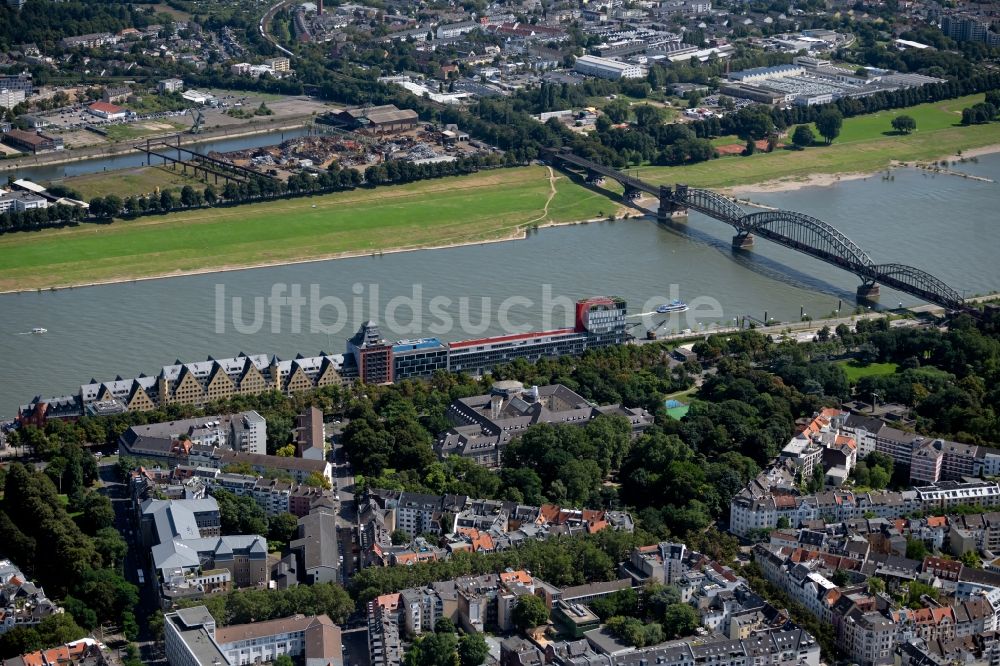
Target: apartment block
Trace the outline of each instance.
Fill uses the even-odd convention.
[[[249,664],[268,663],[283,655],[298,659],[306,666],[344,666],[341,630],[326,615],[310,616],[301,615],[240,625],[219,627],[205,606],[195,606],[167,613],[164,618],[166,655],[169,666],[241,666]]]

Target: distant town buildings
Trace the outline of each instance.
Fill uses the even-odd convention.
[[[15,90],[3,88],[0,88],[0,108],[11,109],[24,102],[26,98],[26,94],[24,90]]]
[[[96,48],[107,45],[116,44],[120,39],[116,34],[106,33],[92,33],[84,35],[63,38],[60,43],[63,49],[84,48]]]
[[[268,59],[262,64],[254,64],[243,62],[233,64],[229,66],[230,73],[236,76],[248,76],[254,78],[258,78],[262,76],[269,76],[273,78],[281,78],[292,74],[293,73],[290,67],[290,60],[286,57],[277,57]]]
[[[827,61],[808,56],[796,56],[793,64],[780,65],[733,72],[728,75],[728,82],[720,86],[721,93],[762,103],[806,105],[825,104],[844,98],[864,97],[880,92],[887,92],[942,82],[943,79],[911,73],[899,73],[871,68],[863,75],[858,75],[855,71],[835,66]]]
[[[941,18],[940,25],[942,32],[955,41],[966,42],[977,42],[984,43],[990,48],[1000,47],[1000,34],[991,30],[989,22],[978,17],[959,14],[947,14]]]
[[[943,510],[961,504],[992,506],[1000,502],[1000,488],[994,483],[968,480],[979,476],[990,477],[1000,475],[1000,450],[931,438],[894,428],[878,418],[827,408],[810,420],[782,451],[773,464],[733,498],[731,505],[730,532],[742,536],[755,529],[774,528],[782,516],[798,526],[802,521],[824,516],[837,520],[858,517],[867,511],[886,518],[897,518],[913,511]],[[831,491],[813,496],[800,495],[798,482],[810,480],[815,468],[821,468],[826,485],[838,486],[845,481],[856,463],[873,452],[884,454],[908,469],[914,490],[899,492],[869,492]]]
[[[766,578],[821,621],[833,627],[836,644],[852,662],[868,666],[898,663],[898,650],[903,653],[903,663],[943,664],[960,662],[987,664],[1000,656],[1000,648],[995,639],[1000,602],[1000,574],[964,566],[961,562],[933,557],[913,561],[894,550],[886,550],[890,542],[884,539],[894,533],[893,523],[883,521],[883,528],[869,533],[862,521],[777,532],[769,544],[757,544],[753,553]],[[925,597],[917,605],[895,605],[888,594],[873,590],[865,581],[877,576],[888,593],[905,594],[912,584],[919,582],[934,590],[935,599]],[[839,576],[848,582],[839,586],[832,581]],[[782,545],[789,536],[798,543]],[[915,530],[909,538],[920,538]]]
[[[733,498],[731,505],[730,532],[746,537],[751,531],[773,529],[783,517],[794,527],[812,520],[827,520],[834,522],[864,517],[867,513],[885,519],[896,519],[918,511],[945,511],[956,506],[965,505],[991,507],[1000,505],[1000,485],[988,482],[961,482],[946,481],[901,492],[877,491],[855,493],[851,491],[831,490],[812,495],[799,495],[791,476],[783,477],[770,471],[764,473]]]
[[[639,648],[625,644],[601,626],[601,621],[588,604],[643,584],[651,578],[626,578],[559,589],[524,570],[509,569],[501,573],[456,578],[377,597],[368,606],[370,652],[373,666],[397,665],[402,642],[432,631],[444,617],[468,632],[511,633],[511,612],[521,598],[531,594],[544,600],[560,637],[536,641],[511,635],[501,641],[500,666],[609,666],[638,666],[658,664],[745,666],[752,663],[780,666],[818,666],[820,649],[816,639],[792,623],[784,612],[771,606],[748,587],[746,581],[731,570],[679,544],[662,544],[633,551],[631,561],[650,559],[652,551],[667,553],[677,546],[675,583],[686,601],[697,610],[701,625],[697,635]]]
[[[157,88],[158,92],[165,93],[184,92],[184,83],[182,79],[176,78],[169,78],[158,81]]]

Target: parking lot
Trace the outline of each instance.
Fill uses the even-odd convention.
[[[202,106],[192,103],[190,109],[132,114],[123,119],[107,120],[88,111],[89,103],[77,103],[38,115],[49,131],[60,135],[69,148],[136,138],[149,135],[161,135],[186,130],[194,125],[194,110],[203,114],[203,129],[243,126],[251,121],[269,121],[273,122],[332,111],[333,107],[322,102],[305,96],[285,97],[221,90],[206,91],[213,97],[212,103]],[[263,104],[271,111],[270,115],[261,115],[248,118],[234,116],[251,114]],[[122,102],[116,105],[128,110],[130,104]],[[236,109],[247,113],[231,114]]]

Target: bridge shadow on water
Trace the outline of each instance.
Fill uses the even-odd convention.
[[[853,305],[878,306],[873,302],[859,302],[854,288],[846,289],[753,251],[734,251],[729,241],[719,238],[699,229],[695,225],[707,224],[719,225],[718,221],[697,212],[690,212],[689,222],[674,221],[658,222],[656,212],[613,191],[604,186],[589,182],[581,174],[563,170],[564,174],[575,184],[609,198],[612,202],[632,209],[641,214],[659,227],[684,237],[691,241],[714,248],[741,266],[762,276],[798,288],[830,295]],[[769,243],[768,239],[758,239],[758,243]],[[727,224],[723,229],[732,230]]]
[[[705,224],[719,224],[716,220],[692,211],[687,222],[670,221],[659,222],[654,214],[646,209],[647,217],[659,227],[683,237],[693,242],[708,246],[727,256],[740,266],[767,278],[798,288],[830,295],[852,305],[878,305],[871,302],[860,302],[854,289],[846,289],[752,250],[746,251],[733,249],[730,242],[699,229],[694,225]],[[757,243],[762,244],[769,243],[768,239],[757,239]]]

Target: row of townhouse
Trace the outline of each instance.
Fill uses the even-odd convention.
[[[399,666],[401,637],[410,639],[434,630],[443,617],[469,632],[494,631],[510,635],[513,630],[512,613],[521,598],[530,594],[543,600],[566,640],[537,642],[512,636],[502,640],[499,666],[611,666],[647,666],[652,663],[692,666],[819,666],[820,650],[815,638],[792,623],[785,612],[772,607],[731,570],[688,548],[682,543],[663,543],[635,549],[621,567],[631,572],[622,579],[559,589],[523,570],[507,570],[498,574],[460,577],[377,597],[368,604],[369,649],[373,666]],[[649,582],[671,579],[682,588],[697,579],[696,589],[689,601],[698,611],[703,628],[690,637],[637,649],[612,640],[588,605],[594,601]]]
[[[862,666],[872,666],[895,663],[898,646],[909,641],[953,641],[996,631],[1000,614],[1000,575],[967,568],[956,562],[930,557],[921,562],[890,557],[873,556],[864,561],[836,557],[819,552],[762,544],[755,547],[754,556],[766,578],[807,609],[822,622],[834,627],[838,647],[853,661]],[[894,608],[888,596],[869,594],[863,585],[835,586],[826,575],[831,572],[846,571],[850,579],[861,580],[876,574],[892,586],[904,581],[921,579],[937,587],[942,593],[940,602],[930,601],[922,608]]]
[[[634,524],[628,512],[567,508],[551,504],[532,506],[506,501],[476,499],[458,495],[433,495],[381,489],[369,489],[359,508],[359,539],[363,565],[390,566],[443,559],[457,552],[473,552],[488,553],[516,548],[524,542],[562,535],[591,534],[607,529],[633,532]],[[408,544],[392,545],[391,533],[401,531],[413,537]],[[420,536],[429,533],[444,537],[440,545],[432,544]]]
[[[548,664],[560,666],[649,666],[653,664],[675,666],[820,666],[820,648],[814,637],[804,630],[788,622],[785,626],[755,631],[742,639],[732,639],[716,634],[691,637],[636,649],[609,652],[606,644],[587,638],[574,641],[547,642],[544,648],[519,638],[507,638],[501,644],[500,666],[522,666]]]
[[[391,622],[395,624],[399,633],[411,637],[433,631],[436,624],[444,617],[467,631],[482,633],[488,629],[506,632],[513,630],[512,614],[519,598],[525,595],[536,595],[542,597],[550,607],[561,591],[533,577],[525,570],[513,571],[509,570],[504,573],[462,577],[447,581],[435,582],[419,588],[412,588],[379,597],[368,606],[370,625]]]
[[[775,486],[772,492],[761,493],[757,490],[766,484],[767,476],[765,472],[731,500],[729,532],[744,538],[756,530],[769,530],[777,527],[782,518],[794,527],[813,520],[837,522],[873,516],[888,519],[901,518],[919,511],[926,513],[947,512],[955,507],[968,505],[984,507],[1000,506],[1000,484],[983,481],[958,482],[944,481],[900,492],[878,492],[856,493],[844,490],[833,490],[810,495],[800,495],[793,489]]]
[[[269,517],[284,513],[290,513],[298,517],[306,516],[319,502],[335,500],[335,493],[324,488],[296,483],[280,479],[270,479],[256,475],[226,473],[217,468],[179,465],[172,469],[158,469],[148,470],[142,467],[133,470],[130,480],[130,490],[134,498],[147,498],[152,493],[161,493],[169,498],[182,499],[198,499],[215,490],[224,490],[239,496],[250,496],[260,506]],[[182,489],[179,493],[170,489]]]
[[[1000,450],[929,437],[891,427],[882,420],[863,415],[845,413],[834,419],[834,425],[843,433],[854,437],[858,446],[858,459],[862,459],[870,453],[878,452],[892,457],[896,464],[909,467],[911,481],[915,484],[936,482],[942,480],[960,480],[967,477],[982,476],[990,477],[1000,475]]]
[[[342,385],[351,378],[343,355],[322,355],[284,360],[264,354],[248,355],[240,353],[237,357],[185,363],[178,361],[174,365],[165,366],[155,375],[99,382],[94,380],[81,386],[77,394],[48,399],[37,398],[20,408],[18,418],[21,423],[43,426],[47,418],[58,417],[77,417],[88,414],[122,413],[128,411],[148,411],[174,404],[192,405],[199,408],[211,402],[241,395],[256,395],[277,390],[287,395],[332,385]]]
[[[426,532],[450,533],[465,528],[483,530],[512,531],[526,525],[545,525],[565,528],[572,532],[594,533],[606,528],[631,532],[635,526],[630,515],[621,511],[567,508],[552,504],[534,506],[499,500],[477,499],[459,495],[433,495],[394,490],[370,489],[367,496],[384,510],[394,529],[400,529],[414,535]],[[453,520],[445,524],[441,523],[443,516],[453,516]]]
[[[254,434],[240,426],[238,435],[234,438],[224,441],[193,438],[187,434],[189,422],[199,422],[205,419],[192,419],[183,421],[132,426],[119,437],[119,455],[163,465],[172,469],[179,466],[202,467],[224,470],[229,467],[248,468],[258,475],[267,476],[275,472],[291,479],[297,484],[325,479],[332,486],[333,474],[332,464],[324,459],[277,456],[261,453],[260,433],[265,432],[262,428],[253,427]],[[242,424],[244,419],[231,418],[230,422]]]
[[[799,431],[779,454],[763,477],[763,486],[751,484],[742,495],[741,502],[745,504],[760,500],[755,513],[794,511],[788,499],[774,498],[778,494],[794,494],[797,481],[811,477],[815,468],[822,467],[827,485],[838,486],[845,481],[858,461],[875,452],[889,456],[899,465],[909,468],[911,483],[916,486],[938,483],[942,481],[960,481],[972,477],[990,477],[1000,475],[1000,450],[926,437],[889,426],[882,420],[829,407],[818,413],[810,420],[800,425]],[[763,524],[737,525],[738,533],[769,526],[765,516],[759,516],[765,519]]]

